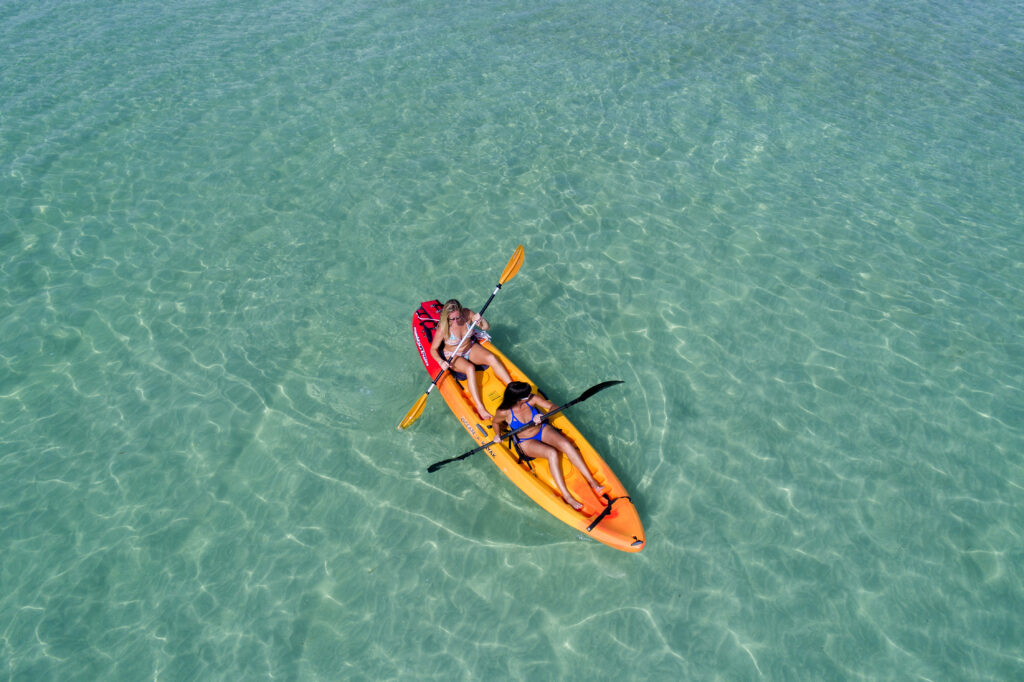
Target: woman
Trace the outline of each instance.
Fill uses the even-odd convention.
[[[450,368],[466,375],[471,395],[476,407],[476,411],[481,419],[490,419],[491,415],[486,409],[480,397],[480,390],[476,380],[476,365],[489,365],[502,383],[509,384],[511,378],[504,366],[492,352],[481,345],[481,341],[490,339],[486,332],[490,327],[489,323],[478,314],[462,306],[458,300],[450,299],[443,306],[430,349],[430,353],[444,371]],[[459,347],[459,343],[466,334],[472,321],[477,323],[472,335]]]
[[[507,384],[502,401],[493,418],[494,442],[500,444],[503,427],[507,425],[510,430],[515,430],[533,422],[534,428],[527,428],[518,434],[519,447],[527,457],[547,459],[554,480],[565,502],[578,511],[584,506],[570,494],[565,483],[560,453],[564,452],[599,497],[607,490],[597,482],[587,467],[575,445],[557,429],[543,421],[543,414],[534,406],[540,406],[547,412],[555,407],[553,403],[533,393],[529,383],[516,381]]]

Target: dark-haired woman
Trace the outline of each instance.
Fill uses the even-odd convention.
[[[470,392],[480,419],[487,419],[491,417],[481,400],[480,391],[476,377],[476,365],[490,365],[498,379],[507,385],[512,379],[501,361],[490,351],[482,346],[480,342],[491,338],[485,333],[490,327],[489,323],[478,314],[462,306],[458,300],[450,299],[443,306],[430,350],[431,354],[443,370],[451,368],[466,375]],[[467,333],[472,322],[476,321],[477,325],[470,336],[459,346],[460,342]]]
[[[518,434],[519,445],[523,453],[529,457],[546,459],[555,482],[565,502],[578,511],[584,505],[571,495],[565,483],[560,453],[564,453],[599,497],[606,491],[593,477],[575,445],[561,431],[543,421],[543,414],[538,410],[538,406],[548,411],[555,407],[553,403],[533,393],[529,383],[514,381],[506,386],[503,399],[492,420],[495,435],[494,442],[499,444],[504,426],[512,431],[531,423],[535,426],[525,429]]]

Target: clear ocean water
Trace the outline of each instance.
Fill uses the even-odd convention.
[[[683,680],[1022,680],[1024,671],[1024,7],[1014,2],[563,2],[552,0],[274,2],[5,0],[0,12],[0,675],[8,680]],[[574,408],[573,419],[618,471],[644,519],[649,544],[641,555],[622,554],[581,536],[539,510],[482,457],[427,475],[426,466],[473,446],[436,393],[408,432],[394,428],[429,384],[412,343],[409,318],[421,299],[455,296],[478,308],[520,242],[526,263],[488,309],[497,343],[559,403],[608,378],[627,382]]]

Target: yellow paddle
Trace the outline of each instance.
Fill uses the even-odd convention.
[[[524,257],[524,246],[519,245],[503,271],[495,288],[487,301],[478,313],[481,317],[502,286],[517,274],[523,263]],[[419,418],[424,410],[428,396],[445,371],[441,370],[434,378],[430,386],[409,411],[397,427],[400,430],[408,427]],[[470,338],[477,323],[475,320],[460,341],[455,350],[453,356],[458,353],[464,343]]]

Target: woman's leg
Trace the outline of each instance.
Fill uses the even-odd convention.
[[[565,453],[568,458],[599,497],[607,490],[595,480],[575,445],[561,431],[549,425],[542,431],[542,441],[553,448]]]
[[[488,365],[493,369],[494,373],[501,382],[506,385],[512,381],[511,377],[501,361],[493,353],[478,343],[470,347],[469,357],[475,364]]]
[[[561,453],[553,447],[537,440],[520,440],[520,446],[524,453],[533,458],[542,458],[546,459],[557,487],[565,502],[575,510],[579,510],[584,506],[571,495],[565,483],[561,460]],[[544,429],[547,431],[552,429]]]
[[[486,409],[481,399],[480,392],[476,376],[476,365],[464,358],[458,357],[451,366],[457,371],[466,375],[470,393],[475,404],[479,417],[483,419],[489,419],[493,416]]]

